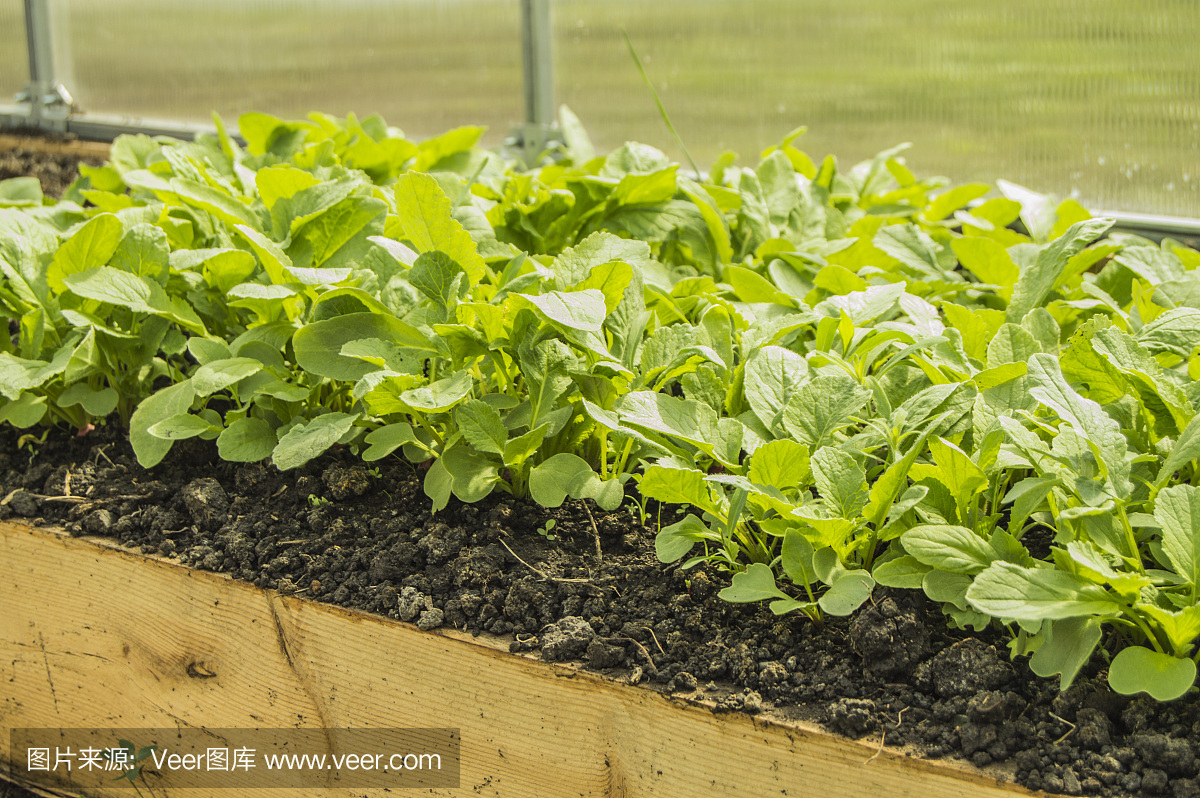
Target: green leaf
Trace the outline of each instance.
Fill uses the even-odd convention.
[[[655,538],[655,548],[657,557],[661,563],[673,563],[684,556],[701,540],[720,537],[713,533],[694,515],[689,514],[677,523],[661,528]]]
[[[221,430],[208,420],[199,416],[190,414],[176,415],[155,423],[148,428],[148,432],[155,437],[170,440],[180,440],[199,436],[205,433]]]
[[[601,328],[606,315],[604,296],[598,289],[587,289],[582,291],[566,292],[552,291],[542,295],[518,294],[528,301],[543,315],[550,321],[575,330],[598,332]]]
[[[1113,659],[1109,667],[1109,685],[1117,693],[1130,696],[1144,691],[1157,701],[1169,701],[1183,696],[1195,683],[1197,672],[1196,663],[1188,658],[1180,659],[1139,646],[1130,646],[1121,650]]]
[[[990,367],[997,367],[1004,364],[1022,364],[1035,354],[1041,351],[1037,341],[1027,330],[1017,324],[1005,323],[989,343],[987,351],[987,362]]]
[[[810,462],[808,446],[785,439],[767,442],[755,450],[750,461],[749,479],[753,482],[774,487],[782,491],[799,487],[810,474]]]
[[[810,541],[798,530],[790,527],[785,533],[781,551],[781,568],[793,583],[805,588],[817,579],[813,563],[814,550]]]
[[[642,427],[689,442],[706,451],[721,453],[722,436],[715,411],[705,403],[647,391],[635,391],[620,398],[616,407],[621,419],[626,423]]]
[[[1156,486],[1160,487],[1168,481],[1177,471],[1190,462],[1200,457],[1200,416],[1195,416],[1188,424],[1180,434],[1160,469],[1156,482]]]
[[[966,509],[972,498],[985,490],[990,484],[986,475],[961,449],[942,438],[934,438],[930,444],[930,450],[936,465],[918,464],[911,467],[909,473],[914,482],[929,478],[935,479],[945,486],[956,503],[961,521],[966,521]]]
[[[423,483],[423,491],[431,500],[432,505],[431,512],[435,514],[446,507],[452,494],[453,478],[439,457],[430,467]]]
[[[977,575],[967,592],[966,597],[971,606],[981,612],[1004,620],[1023,621],[1053,620],[1076,617],[1098,616],[1104,618],[1119,615],[1121,608],[1117,598],[1102,588],[1068,572],[1058,570],[1026,568],[999,560]]]
[[[864,471],[854,458],[842,450],[832,447],[825,447],[817,451],[811,456],[810,461],[813,477],[822,498],[844,518],[854,519],[867,502],[867,489]]]
[[[1177,573],[1191,585],[1200,586],[1200,488],[1190,485],[1178,485],[1162,489],[1157,495],[1153,515],[1162,527],[1162,550]]]
[[[252,226],[243,224],[232,227],[248,242],[263,265],[272,285],[280,285],[292,281],[290,270],[293,264],[290,258],[277,244],[266,237]]]
[[[539,426],[505,442],[501,455],[505,465],[514,468],[518,468],[530,457],[538,451],[549,432],[550,424],[546,423]]]
[[[231,226],[242,224],[256,230],[261,228],[261,222],[249,207],[241,201],[224,191],[188,178],[171,178],[170,183],[170,191],[177,195],[184,204],[198,208],[211,214],[218,219]]]
[[[149,279],[165,285],[169,270],[169,259],[170,249],[167,235],[162,229],[151,224],[143,223],[134,226],[127,231],[114,252],[109,266]]]
[[[35,177],[26,177],[22,176],[0,180],[0,208],[7,207],[37,207],[42,205],[43,195],[39,179]]]
[[[369,462],[378,460],[385,457],[406,444],[415,443],[418,439],[410,424],[401,422],[387,425],[373,430],[365,436],[365,441],[368,445],[362,456],[364,460]]]
[[[884,226],[874,237],[873,242],[876,247],[907,266],[919,275],[935,278],[941,278],[943,271],[938,259],[937,251],[941,248],[930,236],[911,224]]]
[[[756,563],[751,565],[743,572],[734,575],[730,586],[723,589],[718,594],[721,599],[734,603],[746,603],[774,599],[790,600],[790,597],[777,587],[774,575],[770,567],[761,563]]]
[[[972,530],[959,526],[935,524],[924,524],[912,528],[901,534],[901,541],[906,551],[918,561],[928,566],[952,573],[975,575],[987,568],[995,558],[993,550],[986,540]]]
[[[455,418],[463,438],[478,451],[504,456],[508,434],[498,412],[485,402],[478,400],[470,400],[458,406],[455,412]]]
[[[826,444],[836,441],[837,432],[853,422],[852,417],[866,405],[871,396],[870,391],[860,386],[847,376],[836,375],[818,377],[807,383],[794,393],[783,410],[782,421],[785,428],[796,440],[809,446],[811,451],[816,451]]]
[[[870,598],[871,593],[876,583],[872,576],[863,570],[851,570],[840,575],[827,591],[822,594],[818,600],[818,605],[829,615],[841,617],[849,616]]]
[[[170,296],[161,285],[143,277],[106,266],[98,266],[69,275],[62,280],[66,288],[76,295],[126,308],[134,312],[160,316],[201,335],[205,334],[205,328],[199,317],[183,299],[177,296]]]
[[[1154,351],[1167,351],[1185,357],[1189,357],[1200,342],[1200,309],[1189,307],[1182,307],[1166,311],[1142,327],[1136,337],[1137,342]]]
[[[318,376],[345,381],[355,381],[378,367],[358,358],[341,354],[342,346],[352,341],[372,338],[395,344],[399,347],[427,351],[433,346],[420,331],[392,316],[375,313],[364,312],[349,314],[307,324],[295,333],[293,345],[297,362],[302,368]]]
[[[951,188],[938,195],[926,208],[921,214],[927,222],[936,222],[944,219],[956,210],[964,207],[973,200],[984,196],[991,191],[991,187],[985,184],[974,183],[962,185]],[[962,241],[973,240],[969,238],[955,240]]]
[[[48,410],[47,398],[30,393],[24,393],[16,399],[5,403],[0,408],[0,423],[7,422],[13,426],[20,429],[31,427],[40,422],[45,416]]]
[[[578,117],[564,104],[559,106],[560,127],[567,150],[573,164],[577,166],[581,166],[595,157],[595,151],[591,141]]]
[[[1016,282],[1019,276],[1019,269],[1013,262],[1011,257],[1002,245],[988,238],[972,236],[954,239],[951,243],[951,247],[961,264],[983,283],[998,286],[1002,288],[1011,288]]]
[[[82,381],[70,386],[61,393],[58,399],[58,404],[63,407],[67,407],[78,404],[91,416],[102,418],[112,413],[115,409],[119,400],[119,393],[111,387],[94,390]]]
[[[64,289],[64,279],[68,276],[107,264],[112,257],[124,233],[124,228],[119,218],[112,214],[104,213],[94,217],[74,233],[56,252],[46,272],[46,280],[51,288],[60,292]]]
[[[400,395],[400,399],[411,407],[424,412],[444,412],[468,397],[474,387],[474,379],[467,371],[459,371],[450,376],[421,387],[407,390]]]
[[[694,469],[668,468],[657,464],[648,467],[638,486],[639,492],[644,496],[666,503],[691,505],[717,516],[723,515],[722,511],[712,500],[702,472]]]
[[[1044,638],[1037,650],[1030,659],[1030,669],[1039,676],[1048,677],[1060,674],[1060,691],[1065,691],[1072,683],[1082,667],[1086,665],[1102,636],[1101,625],[1098,619],[1089,617],[1077,617],[1057,620],[1044,625],[1042,634]]]
[[[192,384],[197,396],[205,397],[229,387],[243,379],[259,372],[263,369],[263,364],[258,359],[243,357],[214,360],[201,366],[192,376]]]
[[[394,191],[397,210],[405,236],[411,241],[418,253],[437,250],[444,253],[463,268],[468,277],[469,285],[473,286],[481,280],[486,272],[486,265],[470,235],[459,222],[451,217],[451,203],[433,177],[419,172],[407,172],[397,180]]]
[[[1126,458],[1127,442],[1117,422],[1105,413],[1099,404],[1076,393],[1065,380],[1057,359],[1051,355],[1038,353],[1030,358],[1028,375],[1032,385],[1030,391],[1039,401],[1056,412],[1062,419],[1073,426],[1078,434],[1094,446],[1099,460],[1103,463],[1114,486],[1118,491],[1127,492],[1129,468]]]
[[[1040,252],[1032,265],[1023,270],[1013,290],[1013,295],[1005,316],[1009,322],[1019,323],[1029,311],[1042,306],[1063,273],[1070,258],[1080,252],[1088,245],[1104,234],[1115,222],[1111,219],[1093,219],[1076,223],[1070,227],[1064,235],[1045,246]]]
[[[893,559],[877,563],[871,571],[878,584],[888,587],[910,589],[921,589],[926,574],[932,569],[911,555],[903,555]]]
[[[451,308],[466,291],[465,279],[466,275],[461,266],[443,252],[423,252],[417,258],[408,274],[408,281],[421,292],[444,308]]]
[[[491,493],[495,485],[500,479],[497,466],[493,461],[463,446],[456,446],[443,453],[438,460],[452,477],[452,493],[463,502],[471,503],[481,500]]]
[[[809,367],[807,361],[799,354],[779,346],[764,346],[752,352],[745,364],[744,392],[746,399],[755,415],[768,429],[772,429],[794,391],[809,378]]]
[[[1200,634],[1200,604],[1188,604],[1178,611],[1172,611],[1153,605],[1138,603],[1135,608],[1149,618],[1166,636],[1169,643],[1176,654],[1182,656],[1187,656],[1192,652],[1197,638]]]
[[[336,412],[322,415],[308,422],[303,422],[292,427],[278,442],[271,455],[274,465],[280,470],[290,470],[303,465],[323,453],[340,440],[351,428],[359,415]]]
[[[275,431],[267,421],[258,418],[249,417],[235,420],[217,438],[218,452],[222,459],[232,462],[258,462],[271,456],[277,444],[277,437]]]
[[[947,416],[943,415],[927,426],[902,459],[894,461],[876,480],[869,490],[869,500],[863,511],[864,519],[879,531],[886,520],[901,489],[907,486],[909,469],[924,449],[925,441]]]
[[[163,459],[172,446],[172,441],[155,437],[149,432],[149,428],[160,421],[188,412],[195,395],[190,380],[184,380],[161,390],[142,400],[130,418],[130,442],[139,463],[144,468],[151,468]]]

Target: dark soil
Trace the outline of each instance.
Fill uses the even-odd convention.
[[[108,535],[135,549],[177,558],[192,567],[224,572],[266,588],[378,613],[430,630],[447,627],[511,636],[512,651],[537,652],[547,661],[571,661],[631,683],[716,701],[718,711],[764,712],[821,722],[838,733],[912,747],[928,757],[960,757],[980,766],[999,765],[1027,787],[1074,795],[1199,797],[1200,704],[1194,696],[1169,704],[1115,695],[1105,687],[1102,660],[1096,658],[1067,693],[1029,672],[1024,660],[1010,661],[1001,633],[972,636],[948,630],[938,609],[913,592],[879,590],[869,605],[849,619],[829,618],[822,628],[799,616],[775,617],[762,606],[727,604],[716,597],[728,577],[704,566],[685,573],[657,562],[653,549],[654,516],[645,527],[627,509],[607,514],[578,502],[553,511],[497,494],[474,506],[456,502],[432,517],[417,468],[392,458],[370,471],[347,452],[330,454],[294,472],[221,462],[210,442],[178,442],[166,462],[148,472],[138,467],[123,436],[104,426],[83,438],[62,433],[22,446],[14,429],[0,429],[0,517],[61,525],[75,534]],[[538,533],[553,518],[555,540]]]
[[[59,198],[79,175],[79,164],[99,165],[103,163],[103,159],[71,152],[49,152],[32,145],[19,145],[14,149],[0,150],[0,180],[25,176],[33,176],[39,178],[44,196]],[[31,142],[46,139],[53,143],[59,142],[62,137],[43,137],[32,133],[29,137]]]

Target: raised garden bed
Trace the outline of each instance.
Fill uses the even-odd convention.
[[[387,622],[315,607],[309,599],[413,622],[420,631],[495,636],[512,655],[533,651],[655,689],[616,694],[641,706],[706,703],[736,719],[707,719],[721,737],[815,721],[865,742],[864,769],[885,760],[884,742],[1007,772],[1025,784],[1073,794],[1199,795],[1195,742],[1200,511],[1192,512],[1200,449],[1197,254],[1177,242],[1105,236],[1112,222],[1012,185],[976,207],[989,188],[916,179],[893,150],[843,173],[831,158],[818,166],[787,138],[752,171],[723,161],[699,184],[652,148],[632,144],[599,159],[569,114],[564,147],[531,170],[475,147],[477,128],[414,144],[378,119],[293,122],[252,114],[240,120],[248,152],[223,133],[188,145],[128,137],[53,206],[27,183],[0,184],[9,350],[2,353],[0,520],[14,515],[81,535],[97,534],[254,585],[213,581],[259,609],[203,638],[221,667],[186,652],[151,657],[175,692],[153,704],[180,716],[242,664],[226,646],[274,644],[295,677],[288,711],[310,701],[313,727],[395,724],[339,702],[371,692],[354,672],[344,687],[297,666],[296,645],[329,656],[328,679],[342,679],[341,639],[287,631],[300,618],[348,618],[398,649]],[[764,793],[754,753],[717,762],[700,738],[701,764],[680,752],[663,761],[613,725],[610,705],[592,723],[652,790]],[[208,623],[191,589],[214,578],[160,564],[151,573],[189,574],[183,604],[86,622],[175,652],[169,615]],[[427,672],[402,643],[406,659],[350,651],[362,673]],[[128,567],[128,560],[56,534],[4,533]],[[574,758],[571,718],[525,697]],[[610,755],[607,782],[579,771],[588,790],[637,791]],[[233,728],[243,709],[224,707],[204,728]],[[426,727],[449,716],[424,705],[405,725]],[[62,701],[48,655],[42,655],[50,706]],[[462,723],[463,753],[491,733]],[[679,769],[698,781],[654,784]],[[539,731],[528,747],[543,757],[549,738]],[[835,791],[846,775],[821,773]]]
[[[235,580],[129,552],[104,539],[76,539],[54,529],[39,529],[3,522],[0,533],[6,576],[0,585],[0,654],[6,664],[5,697],[0,706],[6,727],[126,728],[455,727],[462,733],[461,787],[435,794],[546,798],[581,796],[715,795],[898,796],[1001,796],[1027,793],[956,766],[924,762],[870,741],[853,742],[800,723],[714,711],[713,702],[661,695],[559,665],[509,655],[506,641],[492,641],[450,631],[423,633],[411,625],[257,588]],[[7,735],[0,756],[10,767]],[[127,787],[96,794],[131,794]]]

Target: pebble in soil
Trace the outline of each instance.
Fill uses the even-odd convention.
[[[821,627],[799,616],[776,617],[760,606],[727,604],[716,596],[728,577],[700,566],[686,573],[656,562],[652,532],[625,510],[607,514],[575,503],[551,511],[498,494],[474,506],[455,503],[431,517],[417,469],[393,460],[368,471],[347,452],[334,453],[287,474],[263,465],[222,463],[211,444],[193,440],[177,443],[168,460],[148,473],[137,466],[126,442],[104,425],[85,438],[53,433],[33,457],[9,428],[0,429],[0,516],[61,525],[76,534],[106,534],[143,551],[173,556],[196,568],[226,572],[256,585],[386,615],[430,630],[445,626],[511,636],[513,651],[538,651],[546,661],[569,661],[657,689],[712,698],[718,711],[762,712],[816,720],[843,734],[912,747],[930,757],[959,756],[981,766],[1002,763],[1026,787],[1074,795],[1199,797],[1200,707],[1194,695],[1168,704],[1114,695],[1105,686],[1100,658],[1094,659],[1070,690],[1060,694],[1056,682],[1033,677],[1023,660],[1010,661],[1001,633],[972,636],[948,630],[939,611],[914,592],[877,590],[870,603],[849,619],[828,618]],[[549,518],[556,521],[554,542],[536,534]],[[46,500],[70,493],[82,502]],[[594,555],[598,536],[604,560]]]

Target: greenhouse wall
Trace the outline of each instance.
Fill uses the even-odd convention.
[[[684,143],[702,169],[728,149],[748,162],[799,125],[809,129],[798,144],[816,158],[831,153],[849,162],[902,142],[914,142],[906,157],[915,172],[943,174],[957,182],[1003,178],[1062,196],[1074,195],[1093,208],[1200,218],[1200,19],[1191,0],[1015,0],[1002,4],[949,4],[912,0],[549,0],[553,17],[553,56],[537,68],[553,71],[556,96],[580,117],[601,150],[632,139],[653,143],[682,159],[624,42],[627,32]],[[167,4],[154,0],[44,0],[55,8],[57,71],[78,104],[77,113],[209,124],[214,111],[229,119],[251,109],[294,118],[310,112],[379,114],[417,139],[462,124],[488,125],[487,143],[497,144],[524,122],[521,0],[180,0]],[[0,3],[0,92],[15,94],[28,80],[21,2]]]

